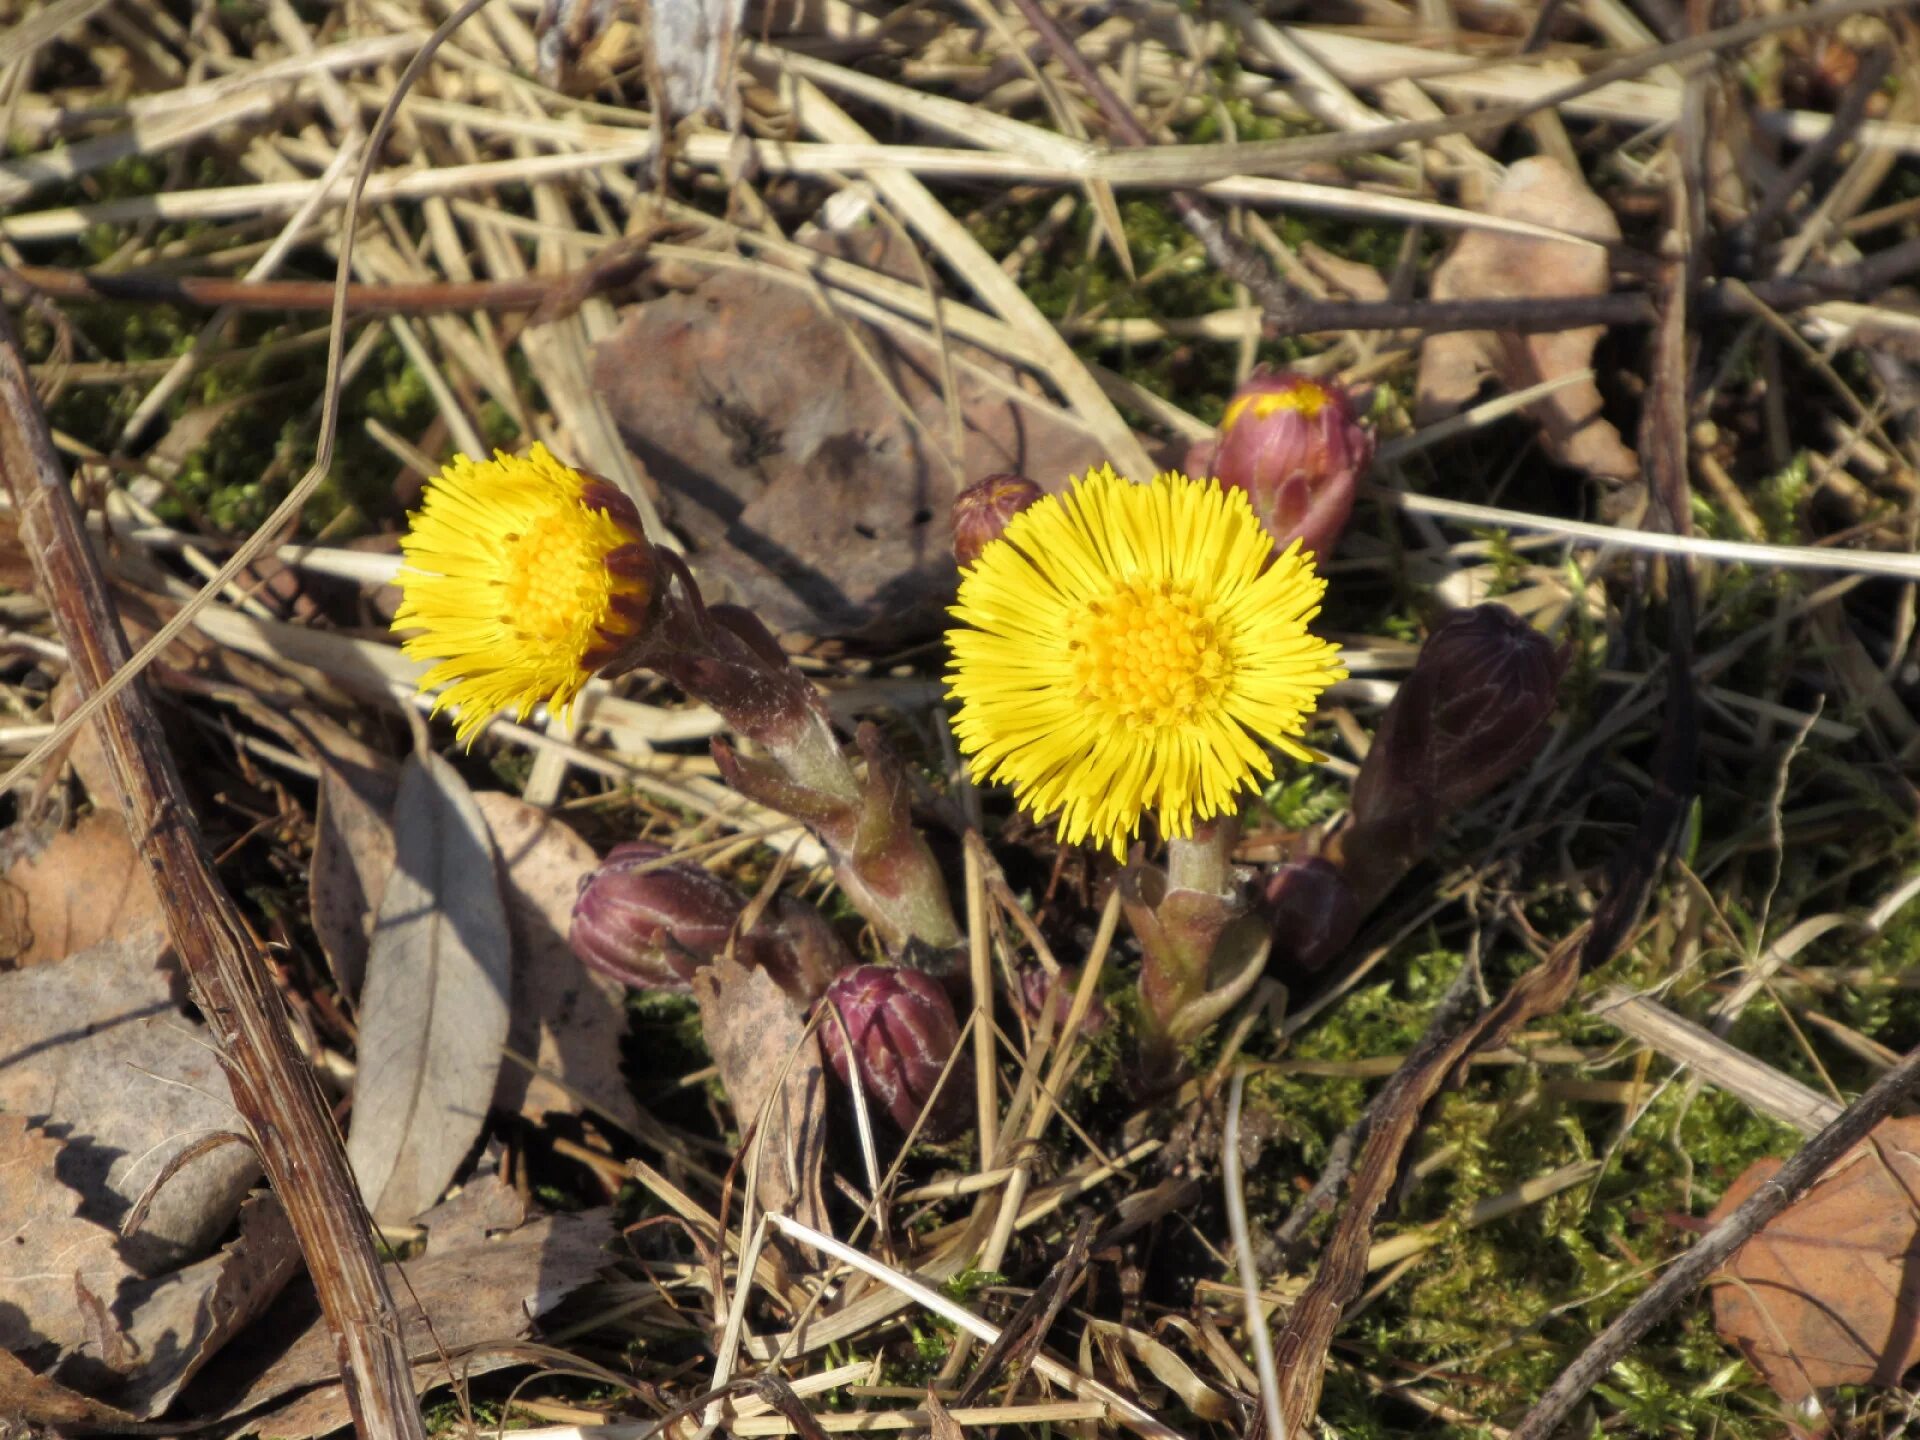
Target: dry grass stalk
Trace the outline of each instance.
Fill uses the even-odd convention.
[[[293,1042],[262,951],[215,872],[146,692],[129,684],[97,717],[129,828],[155,881],[171,937],[229,1070],[235,1102],[297,1236],[336,1340],[356,1424],[365,1440],[424,1437],[398,1314],[379,1262],[337,1127],[312,1073]],[[9,321],[0,314],[0,478],[13,502],[25,545],[83,691],[94,691],[130,662],[129,649],[57,459]]]

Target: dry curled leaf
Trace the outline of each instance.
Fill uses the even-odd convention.
[[[708,1045],[743,1136],[758,1129],[757,1197],[764,1210],[790,1215],[818,1229],[826,1220],[821,1184],[825,1129],[825,1068],[816,1038],[806,1033],[807,1009],[763,968],[745,966],[724,955],[694,974],[693,987]]]
[[[628,444],[656,481],[712,598],[746,603],[773,629],[897,639],[939,628],[956,583],[947,518],[957,485],[994,472],[1022,472],[1050,490],[1102,460],[1097,444],[1060,411],[1036,399],[1016,398],[1011,367],[964,344],[951,344],[963,447],[952,468],[943,457],[951,436],[939,357],[932,344],[822,312],[804,291],[749,274],[724,272],[685,294],[669,294],[633,308],[596,352],[595,381]],[[884,385],[861,356],[862,347],[886,378]]]
[[[1465,332],[1432,335],[1423,342],[1417,386],[1416,420],[1423,425],[1452,412],[1471,399],[1489,373],[1511,392],[1587,370],[1604,326],[1532,334]],[[1432,296],[1438,300],[1553,298],[1601,295],[1609,289],[1609,257],[1599,246],[1468,229],[1432,278]],[[1552,158],[1532,157],[1515,163],[1484,209],[1495,216],[1553,227],[1600,242],[1619,242],[1621,234],[1616,217],[1579,175]],[[1557,462],[1623,483],[1639,477],[1639,460],[1602,413],[1602,395],[1591,378],[1564,386],[1528,407],[1528,413],[1541,425],[1544,446]]]
[[[386,887],[370,947],[360,1011],[359,1059],[348,1153],[370,1211],[381,1222],[402,1223],[430,1206],[446,1188],[479,1136],[494,1093],[508,1030],[511,946],[489,833],[471,793],[447,761],[429,753],[411,758],[403,768],[396,803],[396,868]]]
[[[407,1262],[385,1267],[389,1284],[402,1309],[407,1347],[416,1364],[416,1389],[452,1382],[445,1356],[455,1356],[463,1374],[514,1362],[465,1354],[472,1350],[512,1346],[529,1335],[535,1321],[597,1275],[613,1228],[607,1210],[544,1217],[505,1235]],[[313,1386],[322,1387],[251,1425],[262,1435],[285,1437],[322,1434],[349,1423],[335,1340],[306,1284],[295,1286],[253,1332],[251,1354],[274,1357],[264,1369],[247,1374],[236,1363],[207,1370],[187,1392],[183,1412],[234,1417]]]
[[[114,1228],[174,1158],[212,1133],[233,1130],[237,1123],[228,1081],[206,1027],[181,1012],[185,986],[161,960],[162,939],[150,931],[135,942],[105,942],[66,960],[0,975],[0,1114],[22,1118],[66,1143],[59,1160],[60,1179],[84,1202],[83,1214]],[[259,1172],[252,1150],[245,1145],[224,1145],[188,1161],[159,1188],[140,1227],[122,1248],[130,1262],[143,1273],[157,1273],[203,1255],[223,1234]]]
[[[81,1196],[60,1179],[56,1170],[65,1146],[17,1114],[0,1115],[0,1238],[0,1350],[25,1354],[80,1345],[88,1339],[86,1307],[76,1302],[77,1288],[111,1299],[133,1272],[118,1252],[113,1231],[79,1214]],[[0,1393],[6,1378],[0,1373]]]
[[[641,1127],[635,1103],[620,1067],[621,1045],[628,1028],[622,988],[585,970],[566,942],[572,907],[582,878],[599,863],[592,847],[573,830],[541,810],[502,792],[475,796],[498,853],[514,952],[510,1049],[537,1062],[538,1075],[513,1059],[501,1068],[495,1104],[538,1124],[547,1114],[578,1114],[584,1100],[631,1134]]]
[[[313,928],[341,994],[351,1001],[359,996],[376,916],[396,857],[390,814],[395,792],[393,777],[376,769],[328,760],[322,760],[315,817],[315,840],[308,878]]]
[[[63,959],[107,939],[132,939],[164,924],[147,872],[118,811],[95,810],[71,829],[42,837],[16,825],[7,836],[15,848],[0,883],[0,914],[8,918],[0,927],[0,966],[29,967]]]
[[[29,1426],[70,1427],[78,1431],[94,1430],[112,1431],[133,1421],[135,1417],[64,1386],[50,1376],[36,1373],[15,1356],[0,1348],[0,1434],[13,1435],[9,1425],[16,1420]]]
[[[237,1236],[217,1254],[164,1277],[125,1285],[104,1320],[115,1329],[117,1361],[108,1365],[97,1355],[67,1356],[55,1373],[58,1379],[92,1393],[103,1394],[132,1414],[149,1418],[164,1413],[181,1388],[227,1344],[246,1330],[303,1267],[300,1249],[278,1200],[265,1191],[252,1196],[240,1212]]]
[[[1716,1279],[1712,1303],[1718,1333],[1739,1350],[1783,1400],[1796,1405],[1818,1389],[1841,1384],[1895,1385],[1920,1356],[1920,1165],[1920,1117],[1886,1120],[1799,1199],[1744,1244]],[[1782,1161],[1767,1158],[1752,1165],[1731,1186],[1709,1219],[1716,1224],[1740,1206],[1781,1168]]]

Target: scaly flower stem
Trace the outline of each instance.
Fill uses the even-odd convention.
[[[655,621],[623,661],[654,669],[720,713],[736,733],[764,747],[771,763],[744,756],[722,741],[714,742],[714,756],[729,784],[751,799],[804,821],[829,850],[843,892],[871,923],[890,953],[917,968],[944,974],[960,962],[962,938],[938,864],[912,820],[906,775],[875,727],[863,724],[855,734],[866,772],[858,772],[837,740],[816,691],[791,665],[773,637],[750,612],[731,606],[707,607],[683,561],[663,550],[658,557],[666,579]]]
[[[1221,817],[1195,825],[1192,837],[1170,840],[1167,871],[1136,865],[1123,878],[1123,905],[1143,952],[1140,980],[1143,1061],[1151,1085],[1170,1079],[1178,1071],[1182,1014],[1206,998],[1211,966],[1224,934],[1247,912],[1230,860],[1239,827],[1236,817]]]

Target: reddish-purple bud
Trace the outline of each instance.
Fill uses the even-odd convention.
[[[1558,648],[1502,604],[1490,603],[1452,613],[1432,632],[1382,720],[1353,791],[1352,812],[1356,826],[1388,825],[1404,814],[1430,816],[1434,823],[1486,795],[1531,760],[1544,738],[1570,652]]]
[[[954,500],[952,510],[953,547],[957,563],[963,568],[971,566],[988,544],[1000,537],[1013,517],[1043,498],[1044,492],[1034,482],[1016,474],[1000,473],[991,475],[960,492]]]
[[[660,863],[669,853],[660,847],[637,841],[616,846],[603,863],[583,880],[572,914],[568,943],[585,966],[638,988],[689,991],[693,974],[724,949],[745,902],[725,880],[692,863]]]
[[[903,1132],[910,1130],[933,1101],[922,1134],[934,1137],[949,1132],[961,1115],[961,1087],[950,1081],[934,1099],[941,1075],[959,1042],[959,1027],[951,1001],[941,983],[925,973],[893,966],[868,964],[844,971],[828,987],[823,1001],[840,1016],[823,1014],[817,1031],[826,1058],[843,1084],[852,1085],[846,1041],[851,1040],[853,1061],[869,1108],[885,1112]]]
[[[1279,865],[1266,879],[1262,888],[1262,903],[1273,924],[1272,961],[1310,972],[1318,971],[1339,954],[1357,933],[1363,917],[1358,897],[1342,872],[1323,858]]]
[[[1019,971],[1020,999],[1029,1023],[1037,1026],[1051,1011],[1049,1022],[1055,1035],[1059,1034],[1069,1018],[1080,980],[1080,972],[1076,967],[1062,966],[1054,973],[1039,964],[1030,964]],[[1103,1033],[1110,1023],[1110,1014],[1103,999],[1096,993],[1092,998],[1080,1025],[1080,1034],[1094,1036]]]
[[[1352,399],[1342,387],[1287,371],[1258,371],[1238,391],[1227,408],[1215,440],[1195,445],[1188,455],[1188,471],[1197,478],[1217,477],[1225,487],[1243,490],[1280,550],[1297,538],[1302,548],[1324,562],[1331,555],[1349,521],[1359,480],[1372,461],[1375,445],[1371,431],[1357,420]]]

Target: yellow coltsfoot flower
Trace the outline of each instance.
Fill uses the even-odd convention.
[[[1154,811],[1167,837],[1189,837],[1196,821],[1235,810],[1240,792],[1274,773],[1266,744],[1303,761],[1318,758],[1298,740],[1323,688],[1345,675],[1336,646],[1308,632],[1326,585],[1295,545],[1279,557],[1243,493],[1171,473],[1136,486],[1103,467],[1016,515],[963,574],[950,639],[949,695],[961,703],[952,725],[976,779],[1011,785],[1017,802],[1037,816],[1058,815],[1058,836],[1070,844],[1093,840],[1122,856],[1144,813]]]
[[[458,706],[457,736],[469,744],[494,714],[508,710],[521,720],[542,700],[564,712],[591,676],[646,626],[655,595],[655,559],[634,506],[614,485],[566,467],[538,443],[522,458],[499,452],[485,462],[460,455],[429,483],[401,545],[407,563],[397,577],[404,597],[392,623],[395,630],[418,630],[402,647],[410,658],[438,661],[422,679],[422,689],[446,685],[437,704]]]

